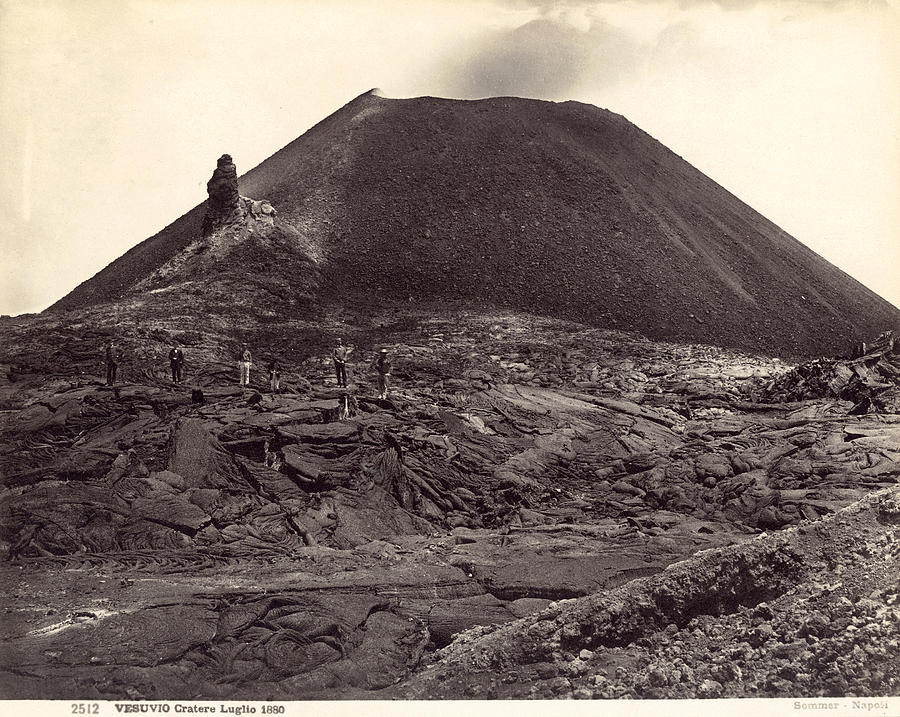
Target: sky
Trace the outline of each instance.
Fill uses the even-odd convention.
[[[805,244],[892,303],[900,304],[900,0],[0,0],[0,315],[40,311],[206,198],[205,186],[219,156],[227,151],[243,174],[358,95],[376,86],[387,97],[437,96],[469,99],[501,95],[588,102],[623,115]]]

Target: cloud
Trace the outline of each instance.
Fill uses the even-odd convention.
[[[493,0],[494,4],[518,10],[527,9],[535,9],[543,16],[575,9],[588,9],[599,6],[634,3],[662,8],[668,6],[684,9],[701,6],[717,6],[725,10],[733,10],[737,11],[751,9],[761,5],[772,5],[771,0]],[[891,6],[892,0],[779,0],[779,4],[786,8],[791,7],[804,10],[838,10],[848,8],[886,8]]]
[[[519,96],[552,100],[569,99],[573,90],[589,76],[595,86],[613,83],[628,75],[637,65],[638,47],[627,35],[598,20],[591,21],[585,30],[562,20],[540,18],[517,27],[489,34],[450,65],[444,74],[445,92],[451,96],[471,99],[492,96]]]
[[[490,36],[478,47],[449,75],[457,78],[455,87],[450,86],[450,94],[466,98],[510,95],[543,98],[557,98],[571,89],[580,79],[587,57],[586,49],[576,29],[548,20],[534,20],[510,31],[505,30]]]

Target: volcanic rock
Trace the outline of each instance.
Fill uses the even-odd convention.
[[[761,400],[782,402],[815,398],[834,397],[850,401],[854,404],[849,412],[853,415],[862,415],[874,410],[897,412],[900,408],[900,353],[896,352],[893,331],[882,332],[872,344],[861,344],[861,355],[848,359],[836,359],[820,358],[802,364],[767,384],[758,395]]]
[[[396,102],[366,94],[240,179],[227,157],[210,182],[210,200],[135,248],[41,315],[0,319],[0,573],[7,609],[0,634],[0,697],[82,699],[358,699],[412,697],[718,697],[894,694],[899,686],[896,581],[900,424],[892,398],[898,367],[887,335],[849,359],[825,358],[825,350],[896,325],[898,313],[805,249],[620,117],[586,105],[501,99],[464,103],[424,98]],[[102,345],[112,337],[126,351],[118,385],[104,386]],[[348,387],[337,387],[329,354],[339,336],[351,347]],[[388,398],[378,399],[372,359],[386,348],[394,368]],[[171,384],[166,353],[174,340],[185,348],[185,384]],[[237,353],[243,343],[254,351],[250,387],[238,386]],[[281,392],[269,392],[263,368],[274,360],[282,367]],[[819,353],[815,368],[771,356]],[[766,355],[723,349],[723,344],[765,349]],[[669,343],[612,327],[638,328]]]
[[[254,200],[240,196],[238,188],[238,178],[236,168],[230,155],[224,154],[218,160],[216,168],[207,184],[208,195],[207,210],[201,225],[201,235],[205,237],[224,227],[232,227],[241,225],[247,220],[269,228],[273,227],[276,212],[272,205],[265,201]]]
[[[248,489],[247,485],[239,470],[230,457],[198,420],[187,419],[180,422],[175,426],[168,469],[184,478],[185,486],[192,488],[217,488]]]
[[[232,316],[238,322],[266,319],[267,306],[286,316],[306,318],[309,305],[295,297],[308,297],[318,304],[351,299],[366,305],[412,301],[439,308],[450,302],[497,306],[639,332],[647,336],[732,346],[779,355],[834,355],[886,330],[900,330],[900,312],[822,259],[619,115],[581,103],[496,98],[467,102],[429,98],[390,100],[367,92],[237,180],[233,163],[224,155],[209,184],[210,200],[141,244],[56,303],[52,310],[80,308],[127,297],[142,303],[157,301],[147,290],[173,292],[189,304],[204,296],[233,300],[267,285],[270,291]],[[210,248],[196,237],[250,216],[270,216],[246,207],[239,195],[267,197],[279,211],[271,236],[248,231],[220,269],[235,275],[226,284],[203,256]],[[529,380],[553,382],[556,376],[537,372]],[[620,379],[639,384],[640,373],[628,373]],[[581,377],[591,380],[596,372],[591,367]]]
[[[201,227],[201,233],[206,236],[224,225],[241,222],[244,218],[245,214],[238,190],[238,177],[236,168],[230,155],[224,154],[218,160],[216,168],[207,184],[207,189],[209,196],[207,204],[207,211]]]
[[[750,400],[760,381],[777,381],[795,366],[703,346],[654,343],[640,337],[522,314],[474,314],[408,309],[400,326],[379,334],[379,345],[389,345],[397,374],[390,402],[371,399],[375,384],[365,368],[376,348],[354,338],[355,417],[340,420],[341,396],[327,361],[283,362],[286,377],[305,389],[296,395],[240,390],[232,366],[220,359],[221,335],[199,325],[188,350],[192,379],[204,386],[205,404],[191,404],[190,389],[166,384],[166,345],[182,319],[156,323],[166,332],[126,335],[137,381],[114,393],[94,374],[26,371],[2,389],[0,544],[8,561],[0,570],[12,615],[0,652],[24,657],[0,664],[0,688],[6,696],[86,696],[99,691],[129,697],[377,697],[417,693],[430,665],[454,664],[448,653],[495,625],[513,626],[504,647],[516,661],[518,634],[528,643],[536,616],[561,609],[549,600],[588,600],[565,642],[504,671],[508,696],[700,696],[704,683],[725,695],[788,694],[795,679],[810,693],[886,684],[892,642],[854,662],[854,674],[833,675],[821,666],[826,653],[854,649],[831,625],[883,630],[880,597],[860,615],[844,607],[822,628],[787,587],[828,580],[828,559],[768,543],[793,530],[830,541],[823,555],[841,555],[842,575],[858,573],[868,595],[884,584],[880,558],[898,524],[896,499],[878,502],[859,542],[832,518],[873,490],[894,486],[900,474],[896,415],[845,417],[850,402],[834,398],[764,404]],[[95,318],[88,314],[78,333],[47,320],[8,332],[2,359],[24,367],[61,345],[89,371]],[[715,638],[764,652],[736,658],[739,671],[724,668],[700,648]],[[728,622],[728,615],[760,599],[775,600],[797,620],[758,607],[748,623]],[[172,619],[193,642],[173,656],[168,629],[146,629],[155,619]],[[795,632],[807,624],[831,647],[794,653]],[[606,641],[648,667],[619,673],[597,665],[618,664]],[[478,696],[480,686],[453,678],[431,695]],[[129,646],[139,638],[147,640],[132,662],[108,640],[112,630]],[[596,601],[606,594],[626,607],[614,621]],[[616,389],[582,382],[598,364]],[[516,365],[525,362],[554,385],[535,386]],[[722,550],[692,566],[677,567],[705,547]],[[270,324],[249,341],[266,347],[275,335]],[[35,599],[55,612],[32,623]],[[79,595],[101,596],[108,616]],[[23,663],[30,675],[53,675],[52,681],[20,677]],[[489,377],[453,382],[471,370]],[[763,672],[764,659],[774,660],[774,678]],[[646,579],[658,579],[648,600]]]

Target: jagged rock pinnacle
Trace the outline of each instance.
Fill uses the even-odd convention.
[[[223,154],[218,160],[216,168],[207,184],[208,195],[207,210],[201,228],[202,235],[206,236],[225,226],[242,223],[249,217],[258,222],[271,225],[277,212],[269,203],[250,199],[239,195],[236,167],[230,154]]]
[[[243,220],[245,213],[238,190],[237,171],[230,154],[223,154],[218,160],[216,168],[207,184],[207,190],[209,195],[207,212],[204,218],[201,231],[204,236],[209,234],[222,226]]]

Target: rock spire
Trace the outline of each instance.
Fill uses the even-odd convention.
[[[202,223],[201,232],[206,236],[225,226],[243,223],[249,215],[253,220],[271,225],[276,213],[273,207],[265,201],[257,201],[240,196],[238,188],[238,175],[232,157],[228,154],[224,154],[217,160],[217,166],[207,184],[208,197],[207,204],[207,211]]]
[[[239,193],[236,167],[230,155],[225,153],[218,159],[217,166],[207,184],[208,198],[208,206],[201,230],[204,236],[225,225],[243,220],[245,216]]]

